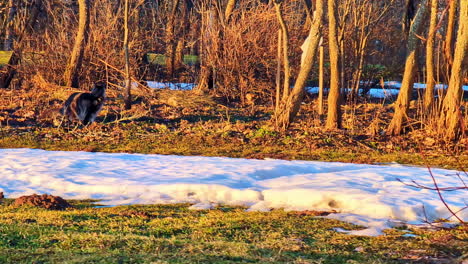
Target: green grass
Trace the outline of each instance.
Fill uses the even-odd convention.
[[[0,67],[4,66],[4,65],[8,64],[12,54],[12,51],[0,51]]]
[[[385,152],[377,148],[373,150],[359,145],[337,146],[341,141],[333,139],[326,142],[314,135],[292,137],[287,135],[283,135],[260,128],[242,135],[234,131],[219,129],[206,130],[201,126],[194,125],[189,127],[175,129],[164,125],[141,122],[134,123],[100,124],[91,130],[85,129],[78,129],[74,131],[68,131],[62,128],[29,128],[25,131],[19,131],[14,128],[0,127],[0,148],[39,148],[49,150],[113,152],[122,152],[152,154],[220,156],[239,158],[277,158],[284,159],[329,161],[359,163],[383,163],[396,162],[402,164],[437,167],[453,169],[464,169],[468,167],[468,155],[462,153],[453,156],[434,153],[423,156],[419,152],[397,151]]]
[[[166,56],[162,54],[153,53],[149,53],[148,52],[147,57],[149,63],[158,65],[165,66],[166,64]],[[198,56],[194,55],[184,55],[183,62],[188,65],[193,65],[199,62]]]
[[[406,259],[417,257],[432,257],[456,259],[467,253],[467,232],[461,228],[449,230],[429,231],[416,230],[417,238],[402,238],[403,231],[389,229],[387,236],[375,237],[364,237],[350,236],[332,231],[335,226],[348,229],[360,227],[334,220],[319,218],[307,215],[303,216],[278,210],[267,213],[253,212],[245,212],[244,208],[232,207],[222,207],[208,211],[190,211],[187,204],[171,205],[125,206],[106,208],[92,208],[88,201],[70,201],[77,207],[64,211],[49,211],[37,208],[15,208],[10,206],[8,201],[0,205],[0,263],[400,263]]]

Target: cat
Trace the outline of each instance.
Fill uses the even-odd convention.
[[[90,93],[73,93],[66,101],[60,112],[71,121],[78,119],[84,125],[90,124],[95,121],[95,119],[99,113],[103,106],[105,99],[106,84],[99,82],[94,84],[94,86]]]

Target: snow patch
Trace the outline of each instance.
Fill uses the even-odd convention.
[[[367,227],[366,230],[350,231],[349,234],[368,235],[380,235],[382,230],[402,224],[422,224],[425,220],[432,221],[442,218],[448,218],[450,214],[435,192],[403,185],[399,180],[410,183],[414,180],[423,185],[432,186],[432,180],[426,168],[404,166],[397,164],[383,165],[372,165],[331,162],[239,159],[218,157],[147,155],[142,154],[47,151],[35,149],[1,149],[0,154],[0,191],[10,198],[26,195],[47,193],[61,196],[67,199],[103,199],[99,204],[110,205],[138,204],[193,203],[192,209],[209,209],[218,204],[235,205],[248,207],[248,211],[269,211],[276,208],[287,210],[305,210],[334,211],[339,212],[326,217],[349,222]],[[433,168],[432,172],[441,188],[459,186],[460,182],[454,171]],[[445,199],[454,211],[458,211],[468,203],[466,190],[459,190],[445,193]],[[460,218],[468,221],[468,209],[459,213]]]

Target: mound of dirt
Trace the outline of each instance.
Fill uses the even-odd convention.
[[[54,196],[46,194],[39,195],[35,194],[27,196],[22,196],[16,199],[15,200],[13,204],[15,206],[25,206],[23,205],[29,206],[42,207],[47,209],[56,210],[62,210],[71,206],[67,201],[62,198],[58,196]]]

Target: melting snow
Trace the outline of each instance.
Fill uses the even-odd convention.
[[[358,235],[379,235],[383,229],[390,228],[400,223],[419,224],[426,219],[430,221],[451,216],[435,192],[403,185],[397,178],[407,182],[414,180],[423,185],[432,186],[432,181],[426,168],[404,166],[396,164],[386,165],[371,165],[308,161],[260,160],[213,157],[150,155],[138,154],[49,151],[33,149],[0,149],[0,188],[9,198],[36,193],[48,193],[66,198],[86,198],[103,199],[102,203],[108,205],[170,203],[193,203],[192,209],[210,209],[218,204],[239,205],[247,206],[249,211],[267,211],[273,208],[283,208],[287,210],[336,210],[338,214],[332,214],[327,217],[367,226],[367,229],[347,232]],[[456,171],[432,169],[440,187],[460,186],[460,179],[455,176]],[[446,193],[445,198],[455,212],[464,207],[468,203],[466,189]],[[468,220],[468,210],[460,212],[461,219]]]

